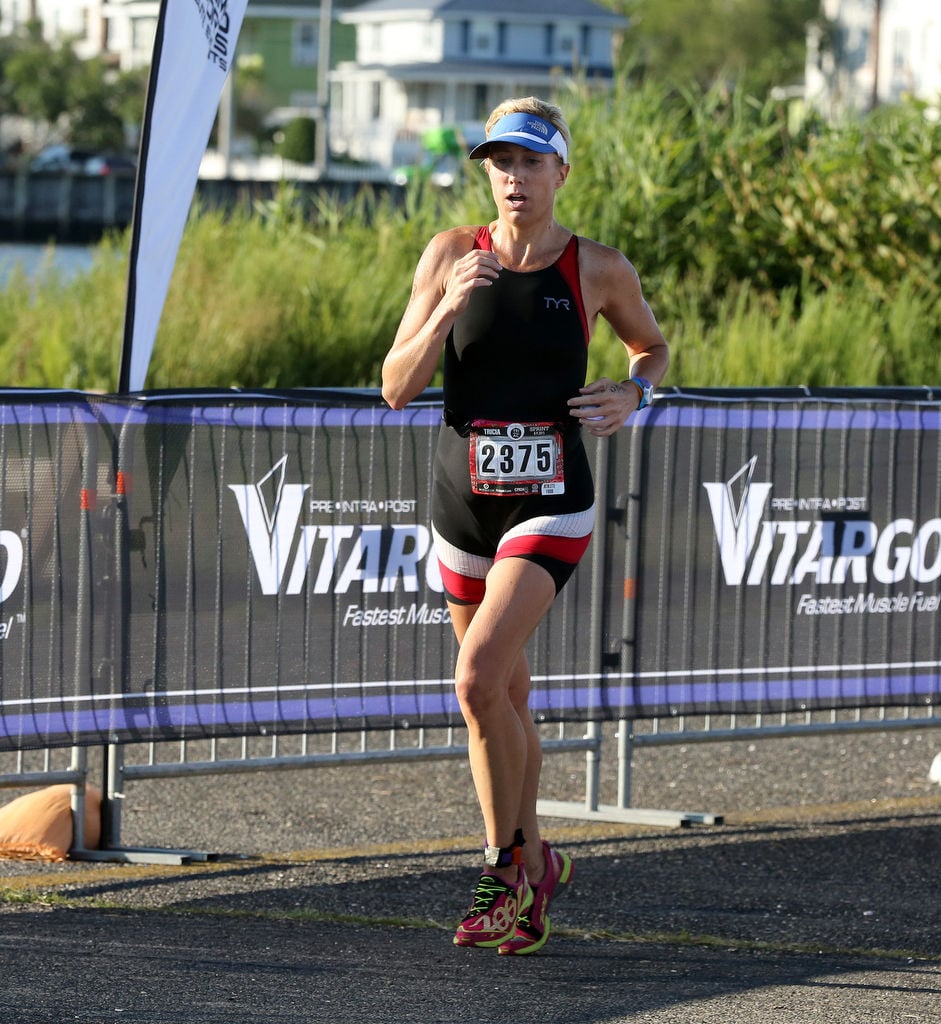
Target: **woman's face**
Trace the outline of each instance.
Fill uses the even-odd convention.
[[[519,218],[531,215],[544,215],[546,209],[552,210],[556,191],[565,183],[570,166],[562,163],[556,153],[542,154],[512,143],[497,143],[491,149],[486,164],[494,199],[499,215]]]

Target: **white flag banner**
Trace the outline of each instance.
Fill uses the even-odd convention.
[[[231,66],[247,0],[161,0],[140,147],[132,230],[123,344],[118,391],[142,391],[176,257],[225,79]]]

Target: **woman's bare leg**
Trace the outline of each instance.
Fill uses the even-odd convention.
[[[527,876],[531,883],[541,882],[545,868],[545,862],[536,810],[542,762],[542,750],[541,741],[529,707],[530,675],[527,656],[523,651],[514,670],[510,691],[510,697],[525,732],[527,754],[520,805],[518,824],[526,840],[523,853]]]
[[[471,771],[485,826],[487,843],[494,846],[511,846],[517,828],[522,828],[529,847],[540,847],[535,811],[535,803],[541,759],[538,735],[528,709],[529,674],[524,647],[555,598],[555,586],[549,574],[539,566],[520,558],[500,559],[489,572],[485,598],[479,606],[451,606],[452,619],[460,645],[455,675],[457,697],[467,726]],[[516,880],[516,867],[495,871],[510,881]],[[541,862],[542,848],[527,851]]]

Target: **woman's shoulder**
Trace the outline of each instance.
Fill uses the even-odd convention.
[[[579,260],[582,273],[597,276],[617,275],[626,274],[633,277],[637,271],[621,250],[585,236],[578,236],[579,252]]]
[[[587,236],[578,235],[579,253],[591,259],[615,263],[625,261],[629,262],[621,250],[617,248],[600,242]]]
[[[435,234],[429,242],[427,248],[438,255],[447,255],[451,254],[464,255],[475,247],[477,234],[480,230],[480,226],[468,225],[463,225],[443,230]]]

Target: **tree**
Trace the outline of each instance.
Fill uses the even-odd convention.
[[[787,86],[803,80],[807,26],[820,17],[820,0],[623,0],[630,23],[620,55],[629,67],[638,69],[645,75],[681,84],[694,82],[707,87],[721,81],[735,81],[760,94],[775,86]]]
[[[100,59],[83,61],[73,75],[68,85],[68,91],[72,113],[68,119],[68,130],[70,141],[80,148],[104,151],[119,151],[124,149],[126,144],[124,122],[117,108],[115,93],[105,78],[105,70]]]
[[[78,70],[80,62],[71,45],[65,44],[54,47],[43,38],[40,24],[33,21],[16,43],[4,63],[4,79],[15,113],[52,127],[56,126],[70,108],[69,84]]]
[[[127,131],[142,121],[146,76],[146,71],[116,72],[99,58],[80,60],[69,40],[52,44],[43,38],[40,22],[33,22],[21,34],[0,39],[0,112],[18,114],[46,127],[49,133],[56,132],[77,147],[102,150],[123,150],[127,144]]]

